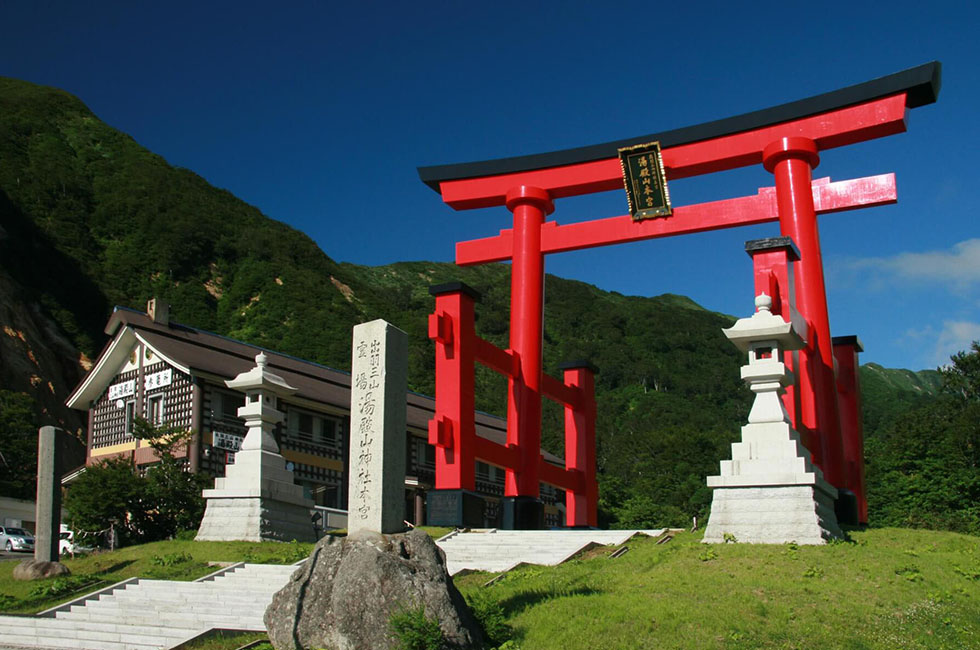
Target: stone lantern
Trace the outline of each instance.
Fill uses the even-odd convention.
[[[246,393],[246,402],[236,413],[246,421],[247,433],[232,465],[226,466],[226,477],[215,479],[215,488],[202,491],[208,504],[196,539],[207,541],[228,541],[232,540],[255,541],[278,540],[316,541],[311,521],[313,501],[303,496],[302,487],[294,484],[292,471],[288,469],[273,435],[274,426],[284,420],[284,413],[277,408],[277,399],[297,392],[279,376],[269,371],[267,355],[260,353],[256,357],[256,366],[226,382],[226,386]]]
[[[791,424],[779,395],[792,380],[782,361],[782,352],[802,349],[804,342],[794,325],[771,313],[772,299],[764,293],[756,298],[756,313],[751,317],[738,320],[733,327],[723,331],[735,346],[747,354],[749,362],[741,368],[741,376],[756,395],[746,425],[742,427],[741,441],[732,444],[732,460],[721,461],[720,475],[707,477],[707,485],[713,489],[711,512],[703,541],[707,543],[721,543],[734,537],[738,542],[821,544],[827,539],[842,536],[834,512],[834,503],[838,491],[823,478],[821,470],[812,464],[810,453],[803,445],[799,434]]]

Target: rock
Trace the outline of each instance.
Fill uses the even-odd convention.
[[[343,539],[327,536],[317,544],[307,562],[294,573],[289,583],[275,595],[264,617],[270,640],[277,650],[310,650],[318,647],[336,650],[384,650],[398,647],[389,624],[392,613],[423,606],[427,617],[438,620],[449,649],[458,650],[483,647],[483,634],[446,570],[444,554],[424,531],[414,530],[408,533],[384,535],[365,531]]]
[[[52,562],[29,560],[24,560],[13,569],[12,575],[15,580],[26,581],[62,576],[70,575],[70,571],[67,566],[59,562]]]

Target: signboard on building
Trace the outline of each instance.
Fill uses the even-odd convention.
[[[168,369],[147,375],[144,380],[144,387],[146,391],[169,386],[172,381],[172,370],[168,368]]]
[[[218,431],[213,431],[213,446],[233,452],[240,450],[243,439],[243,436],[240,436]]]
[[[108,395],[110,400],[115,400],[134,395],[136,380],[130,380],[109,386]]]

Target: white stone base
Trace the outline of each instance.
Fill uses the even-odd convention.
[[[792,542],[809,545],[825,544],[827,539],[843,537],[834,513],[834,501],[829,493],[813,485],[718,487],[714,489],[710,516],[703,540],[704,543],[725,543],[725,534],[733,535],[738,543],[782,544]]]
[[[311,519],[311,508],[299,504],[258,497],[212,497],[207,500],[206,511],[202,520],[196,541],[292,541],[311,542],[316,541]]]
[[[215,478],[215,488],[203,490],[203,495],[207,502],[205,511],[196,540],[201,541],[317,541],[310,516],[315,504],[303,495],[302,487],[293,483],[293,472],[286,469],[284,457],[268,450],[253,449],[237,452],[235,463],[226,467],[226,478]]]

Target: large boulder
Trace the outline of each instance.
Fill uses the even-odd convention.
[[[27,581],[42,579],[53,577],[70,575],[70,571],[67,566],[59,562],[38,561],[31,559],[29,560],[24,560],[13,569],[12,577],[16,580]]]
[[[408,533],[386,535],[362,532],[342,539],[328,535],[316,545],[308,561],[295,572],[288,584],[275,595],[264,617],[270,640],[277,650],[309,650],[315,648],[329,648],[333,650],[384,650],[398,647],[390,625],[391,615],[422,606],[427,617],[438,620],[449,648],[458,650],[483,647],[482,632],[446,571],[444,554],[424,531],[414,530]]]

